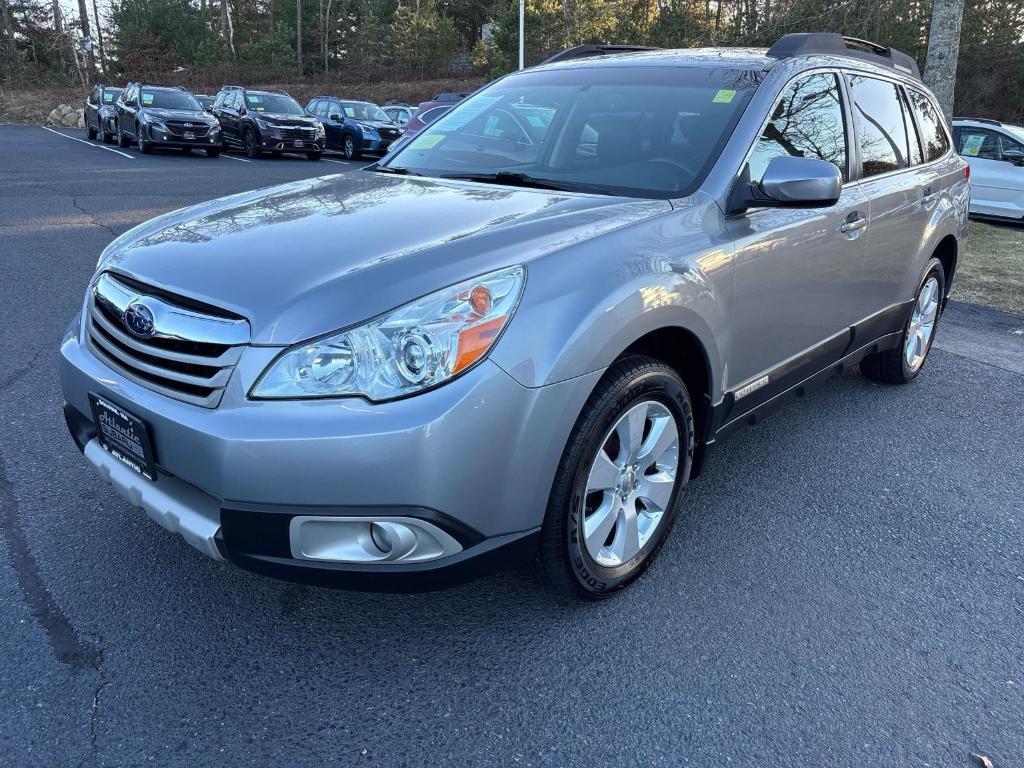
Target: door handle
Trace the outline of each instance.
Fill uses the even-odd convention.
[[[922,206],[927,207],[931,205],[939,197],[938,193],[930,191],[932,189],[926,189],[921,199]]]
[[[840,227],[840,231],[845,234],[859,231],[865,228],[868,222],[866,218],[861,217],[856,219],[844,222]]]

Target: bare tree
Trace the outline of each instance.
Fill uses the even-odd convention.
[[[10,16],[7,0],[0,0],[0,15],[2,13],[3,31],[10,60],[12,65],[17,59],[17,48]]]
[[[92,0],[93,8],[93,15],[96,27],[97,39],[97,44],[99,52],[100,61],[102,69],[106,72],[107,68],[102,33],[102,25],[100,20],[100,16],[98,11],[97,0]]]
[[[88,14],[86,0],[78,0],[80,23],[83,39],[83,46],[88,46],[85,48],[86,54],[86,59],[90,82],[95,82],[96,72],[94,46],[91,39]]]
[[[296,0],[296,58],[300,74],[302,73],[303,67],[302,38],[302,0]]]
[[[960,41],[964,0],[934,0],[928,38],[928,44],[924,77],[925,82],[935,93],[941,106],[947,117],[952,117],[953,108],[956,72]]]

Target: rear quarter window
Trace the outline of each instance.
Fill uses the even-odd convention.
[[[865,178],[902,169],[909,167],[909,149],[907,128],[897,86],[893,82],[860,75],[849,75],[849,81],[852,93],[855,120],[863,175]]]
[[[949,139],[945,121],[930,98],[924,93],[913,88],[907,88],[907,95],[921,134],[925,162],[936,160],[945,155],[949,148]]]

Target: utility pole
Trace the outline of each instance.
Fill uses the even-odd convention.
[[[525,51],[525,41],[524,37],[525,23],[525,0],[519,0],[519,70],[524,69]]]

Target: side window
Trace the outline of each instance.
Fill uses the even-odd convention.
[[[922,92],[909,87],[907,91],[912,110],[916,118],[921,137],[926,162],[937,160],[945,154],[949,147],[949,140],[944,118],[940,114],[931,99]]]
[[[897,87],[894,83],[860,75],[851,75],[850,80],[863,174],[865,178],[909,167],[909,150],[906,127]]]
[[[974,157],[995,160],[1008,160],[1004,153],[1011,152],[1024,152],[1024,145],[1003,133],[989,129],[969,127],[961,127],[958,132],[957,147],[960,154],[966,157]]]
[[[750,177],[753,182],[760,181],[770,161],[779,156],[809,157],[834,163],[842,172],[844,178],[848,178],[846,137],[840,92],[836,74],[814,74],[798,81],[789,88],[780,100],[749,160]]]
[[[923,162],[921,146],[915,125],[905,93],[901,95],[901,104],[903,109],[904,121],[906,127],[909,145],[909,161],[911,165],[918,165]]]

